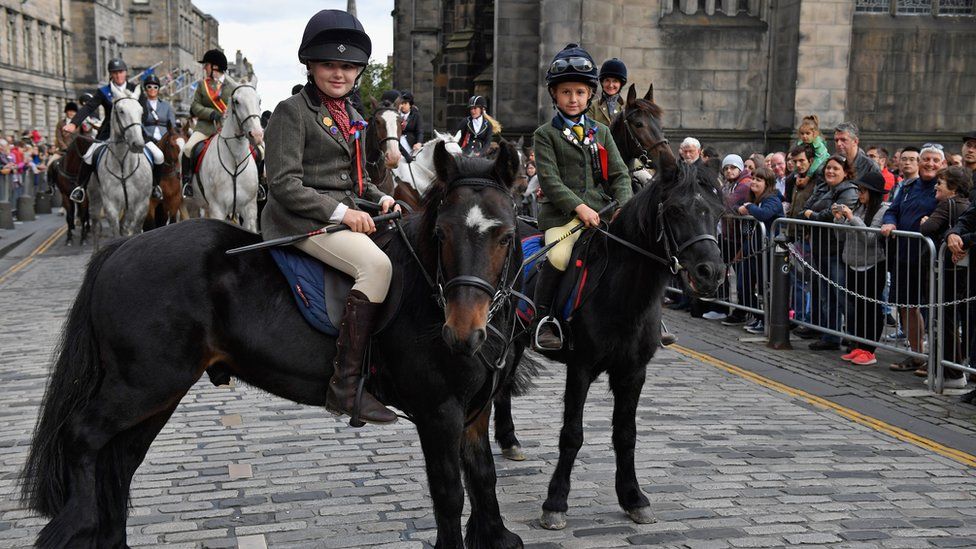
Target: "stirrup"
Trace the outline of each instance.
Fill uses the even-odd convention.
[[[158,185],[154,185],[152,189],[151,195],[153,199],[162,200],[163,198],[163,194],[160,186]]]
[[[84,188],[80,186],[76,186],[69,194],[69,199],[74,202],[79,204],[83,203],[86,197],[86,192]]]
[[[564,344],[564,337],[561,325],[556,318],[550,315],[542,318],[538,321],[533,337],[533,347],[538,350],[551,351],[556,351],[561,350]],[[554,330],[559,340],[559,346],[554,348],[541,346],[538,341],[541,330],[546,325],[554,325]]]
[[[192,198],[193,194],[192,183],[185,183],[182,188],[182,194],[183,198]]]

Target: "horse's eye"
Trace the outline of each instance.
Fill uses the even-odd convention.
[[[511,244],[513,240],[513,236],[510,234],[505,234],[499,241],[499,245],[507,247],[507,246],[512,245]]]
[[[444,232],[442,228],[438,226],[439,227],[435,227],[434,232],[434,237],[439,240],[443,240],[444,236]]]
[[[640,128],[644,126],[644,125],[642,122],[638,121],[636,123],[635,121],[633,125],[638,128]]]

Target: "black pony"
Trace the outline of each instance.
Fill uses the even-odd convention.
[[[616,488],[619,504],[636,523],[653,522],[647,497],[641,492],[635,473],[636,409],[645,378],[646,366],[660,344],[661,303],[665,287],[674,272],[685,271],[692,289],[703,297],[713,294],[724,276],[724,265],[714,232],[725,208],[717,187],[708,175],[675,160],[661,129],[661,111],[649,95],[639,100],[632,85],[624,109],[614,124],[615,134],[631,140],[637,157],[657,170],[656,177],[626,204],[606,232],[593,233],[586,258],[590,264],[606,264],[605,270],[569,324],[573,347],[543,354],[567,365],[563,423],[559,440],[560,456],[550,484],[541,523],[547,530],[564,528],[572,466],[583,442],[582,415],[588,388],[599,375],[606,371],[614,398],[612,441],[616,455]],[[496,400],[496,437],[506,456],[519,448],[511,420],[510,399],[501,394]],[[525,338],[516,347],[517,358],[528,342]],[[531,295],[531,282],[525,291]]]
[[[37,544],[43,547],[124,547],[128,496],[131,479],[151,444],[186,392],[209,369],[220,369],[252,385],[299,403],[324,407],[335,341],[312,329],[299,313],[282,274],[266,251],[230,256],[223,251],[261,241],[259,236],[218,220],[196,220],[168,226],[108,245],[94,255],[67,321],[24,473],[23,497],[30,508],[53,519],[42,529]],[[491,394],[511,371],[511,349],[501,334],[513,334],[514,310],[508,291],[520,271],[521,253],[515,238],[516,216],[510,192],[517,170],[518,152],[507,146],[494,163],[481,159],[454,159],[440,144],[435,152],[440,180],[429,195],[425,213],[403,223],[405,238],[395,236],[385,245],[400,278],[399,307],[374,341],[370,390],[386,403],[402,409],[416,425],[424,453],[438,531],[436,547],[461,548],[462,473],[473,508],[465,537],[469,546],[497,548],[521,547],[521,540],[503,525],[495,493],[496,477],[487,433]]]

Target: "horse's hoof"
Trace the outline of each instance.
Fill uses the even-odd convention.
[[[655,523],[656,519],[653,517],[649,506],[645,506],[625,511],[631,520],[638,524],[648,524]]]
[[[513,461],[524,461],[526,458],[525,454],[522,451],[520,446],[516,445],[511,447],[502,449],[502,456],[506,459]]]
[[[543,511],[543,514],[540,520],[540,524],[544,529],[551,530],[563,530],[567,525],[565,512]]]

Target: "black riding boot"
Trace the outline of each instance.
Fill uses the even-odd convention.
[[[550,311],[562,273],[546,260],[539,272],[533,299],[535,303],[536,310],[535,323],[536,327],[533,345],[536,350],[560,350],[563,343],[561,336],[557,331],[558,322],[555,318],[549,317]]]
[[[93,166],[83,161],[82,160],[78,173],[77,186],[69,193],[69,199],[72,201],[80,204],[86,199],[87,193],[87,187],[90,177],[94,170]]]
[[[364,389],[360,393],[357,408],[357,394],[362,376],[366,347],[369,340],[374,318],[380,307],[379,303],[371,303],[359,290],[352,290],[347,298],[338,338],[336,343],[337,351],[334,367],[334,373],[330,381],[327,395],[326,408],[332,412],[350,415],[350,425],[354,427],[363,427],[364,422],[380,424],[391,423],[396,420],[396,415]]]
[[[160,185],[162,165],[152,164],[152,190],[151,194],[152,198],[159,200],[163,200],[163,194]]]
[[[182,190],[182,195],[186,198],[193,197],[194,191],[192,183],[193,181],[193,171],[192,160],[185,155],[181,155],[181,170],[183,187]]]

